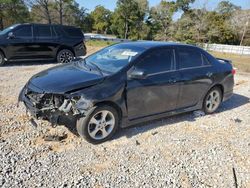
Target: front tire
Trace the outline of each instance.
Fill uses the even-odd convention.
[[[219,87],[215,87],[211,89],[207,94],[203,102],[203,109],[206,114],[210,114],[215,112],[217,110],[221,103],[222,99],[222,92],[220,88]]]
[[[74,55],[71,51],[67,49],[62,49],[64,50],[60,50],[57,55],[57,62],[60,63],[68,63],[72,62],[73,58],[74,60]]]
[[[105,141],[110,139],[115,133],[119,126],[119,117],[117,111],[112,107],[107,105],[103,105],[96,108],[89,116],[80,118],[77,121],[76,126],[78,134],[89,142],[95,144],[101,143]]]
[[[4,55],[0,50],[0,66],[3,66],[5,63],[5,59]]]

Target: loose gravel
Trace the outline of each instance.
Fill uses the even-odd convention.
[[[192,112],[168,118],[146,123],[119,131],[113,140],[99,145],[91,145],[63,126],[51,128],[47,122],[40,121],[37,129],[31,126],[26,115],[24,106],[17,107],[16,103],[19,92],[30,77],[40,71],[56,65],[52,63],[45,64],[37,63],[16,64],[0,67],[0,172],[0,187],[133,187],[243,187],[250,187],[250,105],[249,101],[250,93],[250,74],[237,72],[236,79],[235,93],[230,100],[222,104],[217,113],[210,115],[205,115],[201,112]],[[44,139],[54,135],[64,139]]]

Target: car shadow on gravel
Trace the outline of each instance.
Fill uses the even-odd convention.
[[[239,107],[245,104],[250,102],[250,99],[248,97],[238,94],[235,93],[230,99],[222,103],[217,113],[223,112],[229,110]]]
[[[7,67],[20,66],[29,66],[40,65],[44,65],[51,64],[60,65],[60,63],[58,63],[54,60],[39,60],[35,61],[27,60],[29,61],[24,61],[12,62],[8,62],[3,65],[3,67]],[[82,57],[75,58],[73,61],[73,62],[82,60],[85,56],[80,56]]]
[[[197,116],[195,116],[193,112],[188,112],[182,114],[171,116],[142,123],[133,125],[127,128],[121,129],[115,135],[112,140],[118,139],[119,138],[125,136],[128,138],[130,138],[138,134],[139,134],[153,130],[158,127],[172,125],[181,122],[187,121],[191,122],[196,121]],[[216,113],[220,113],[226,111],[239,107],[245,104],[249,103],[249,98],[245,96],[237,94],[235,94],[227,101],[223,102],[221,106]],[[76,126],[76,119],[71,120],[66,118],[64,118],[59,120],[59,125],[63,125],[67,127],[69,131],[78,136],[79,136],[76,129],[75,124]],[[159,133],[155,130],[151,134],[155,135],[155,134]]]
[[[52,60],[42,61],[42,60],[40,61],[23,61],[13,62],[9,62],[5,63],[2,67],[6,67],[21,66],[28,66],[41,65],[52,64],[56,64],[54,65],[58,64],[58,63]]]

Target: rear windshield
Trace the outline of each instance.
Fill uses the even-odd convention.
[[[63,29],[65,33],[66,34],[71,37],[83,38],[83,34],[81,30],[79,28],[69,27],[63,27]]]

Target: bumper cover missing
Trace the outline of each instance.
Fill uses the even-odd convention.
[[[59,120],[61,116],[72,118],[79,116],[84,117],[90,111],[94,108],[92,102],[88,100],[87,100],[82,96],[75,98],[68,99],[61,97],[62,102],[58,102],[59,98],[58,100],[53,94],[48,94],[51,98],[46,100],[42,100],[42,97],[45,97],[44,93],[38,93],[37,96],[41,96],[41,101],[39,97],[35,99],[31,98],[30,90],[26,87],[24,87],[21,91],[19,95],[18,102],[23,102],[27,110],[27,111],[32,117],[39,120],[48,120],[54,128],[57,125]],[[34,120],[30,122],[35,122],[35,120],[33,119]],[[32,123],[33,125],[37,123]],[[36,99],[38,98],[39,100]]]

